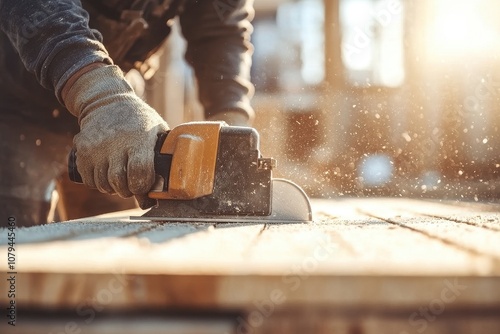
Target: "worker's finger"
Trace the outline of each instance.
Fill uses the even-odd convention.
[[[141,195],[149,192],[154,182],[155,177],[154,164],[154,151],[149,147],[154,147],[154,141],[147,147],[141,147],[130,152],[127,169],[128,188],[134,195]]]
[[[94,168],[86,163],[82,163],[84,159],[80,157],[79,160],[77,157],[77,167],[78,171],[81,175],[82,181],[85,185],[91,188],[96,188],[96,186],[94,176]]]
[[[108,173],[108,181],[111,186],[118,195],[122,197],[127,198],[133,196],[133,195],[128,188],[127,173],[127,162],[124,157],[112,157],[110,159]]]
[[[96,167],[94,171],[94,177],[96,186],[99,191],[103,193],[113,194],[116,192],[115,191],[109,183],[108,180],[108,163],[104,164],[98,168]]]

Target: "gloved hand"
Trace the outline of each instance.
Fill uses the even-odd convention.
[[[135,95],[131,87],[125,80],[121,71],[118,67],[110,65],[96,67],[78,77],[62,97],[67,109],[78,118],[81,132],[74,137],[74,145],[77,157],[77,167],[83,181],[87,186],[96,188],[100,191],[111,194],[116,193],[122,197],[136,196],[140,204],[145,199],[144,195],[150,190],[154,182],[154,148],[158,134],[168,130],[168,124],[159,116],[157,112]]]

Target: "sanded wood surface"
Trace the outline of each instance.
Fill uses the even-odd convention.
[[[334,310],[345,312],[364,310],[378,310],[387,315],[398,314],[406,318],[419,308],[437,300],[454,300],[446,304],[446,309],[466,314],[471,310],[491,321],[500,313],[500,206],[495,204],[373,198],[369,199],[313,200],[314,222],[309,224],[183,223],[162,223],[130,220],[128,216],[142,213],[131,211],[80,220],[28,228],[18,228],[16,232],[17,276],[17,302],[30,307],[76,308],[101,299],[106,301],[106,308],[119,310],[143,308],[152,309],[175,308],[204,310],[223,309],[252,311],[262,305],[278,309],[276,320],[304,308],[320,314]],[[6,254],[6,239],[2,238],[2,254]],[[0,298],[2,306],[8,301],[3,293]],[[3,271],[8,271],[4,260],[0,265]],[[1,281],[0,287],[3,291],[6,283]],[[266,322],[270,329],[275,322]],[[495,330],[500,323],[493,321]],[[338,314],[331,321],[335,325]]]
[[[129,216],[143,213],[134,210],[67,222],[17,229],[16,234],[19,256],[24,260],[18,269],[22,272],[85,273],[109,273],[110,266],[130,274],[278,274],[309,257],[317,258],[314,270],[317,274],[370,275],[374,274],[407,275],[500,275],[500,205],[450,202],[446,204],[430,201],[399,199],[354,199],[349,200],[317,200],[313,202],[314,222],[309,224],[181,223],[164,223],[130,220]],[[6,251],[7,239],[2,238],[2,251]],[[7,270],[5,261],[0,267]],[[7,234],[4,228],[0,233]]]

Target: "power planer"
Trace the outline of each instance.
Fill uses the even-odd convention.
[[[274,158],[262,158],[259,148],[259,134],[254,128],[229,126],[223,122],[191,122],[182,124],[159,136],[155,149],[155,165],[156,181],[148,196],[151,200],[151,209],[142,216],[130,218],[144,220],[186,222],[258,222],[295,223],[312,222],[312,211],[308,197],[300,187],[291,181],[272,177],[272,170],[277,167]],[[82,182],[76,167],[76,152],[72,151],[69,160],[69,177],[75,182]]]

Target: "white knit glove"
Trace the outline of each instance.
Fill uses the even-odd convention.
[[[129,197],[133,195],[145,195],[151,188],[155,180],[154,165],[154,148],[158,134],[168,130],[168,124],[159,116],[156,111],[135,95],[131,87],[125,80],[121,71],[118,67],[109,65],[95,68],[80,76],[69,89],[63,98],[67,109],[78,118],[81,132],[74,137],[74,147],[76,151],[78,170],[82,177],[83,183],[105,193],[116,193],[123,197]]]

